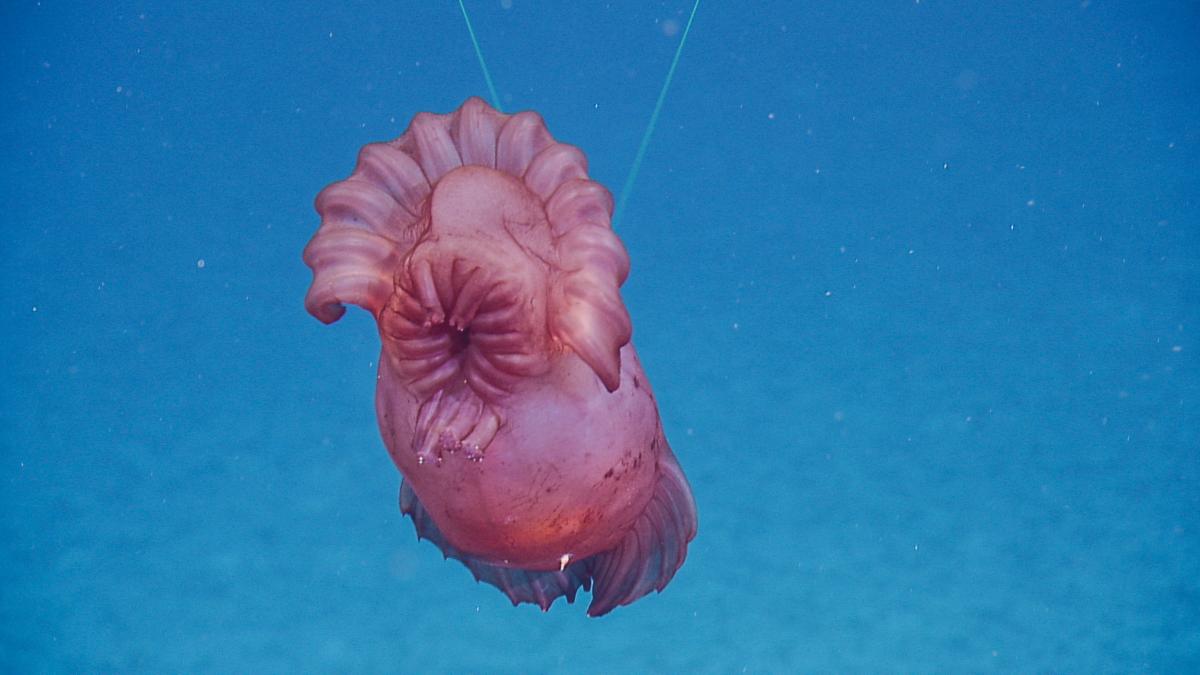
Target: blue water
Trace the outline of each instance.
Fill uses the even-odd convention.
[[[415,535],[396,507],[398,477],[378,437],[373,408],[376,328],[362,310],[327,328],[302,310],[309,277],[299,252],[318,224],[311,202],[320,188],[349,174],[361,144],[397,137],[418,110],[446,112],[487,89],[456,3],[113,3],[11,2],[0,8],[2,280],[0,671],[140,672],[1200,672],[1200,12],[1193,3],[711,2],[701,6],[619,232],[634,261],[624,293],[670,439],[696,491],[701,533],[668,589],[598,620],[560,602],[547,614],[509,601]],[[593,176],[616,191],[625,180],[691,6],[688,1],[565,3],[467,2],[505,110],[538,109],[555,135],[587,152]]]

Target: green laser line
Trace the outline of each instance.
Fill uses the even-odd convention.
[[[500,105],[500,101],[485,61],[479,44],[474,31],[466,8],[463,0],[459,0],[458,3],[462,12],[466,26],[476,53],[491,96],[493,107],[498,111],[503,112]]]
[[[699,5],[701,0],[695,0],[692,10],[659,95],[648,125],[642,139],[629,174],[623,186],[612,221],[613,228],[617,226],[620,221],[649,144],[667,93]]]

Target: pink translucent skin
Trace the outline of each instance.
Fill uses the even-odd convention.
[[[305,306],[326,324],[342,316],[344,303],[358,304],[376,316],[382,343],[376,407],[383,438],[405,481],[400,503],[419,531],[513,600],[548,607],[558,595],[573,600],[577,589],[594,587],[590,614],[598,615],[665,586],[682,563],[696,530],[696,511],[687,482],[663,434],[654,397],[630,340],[631,325],[618,290],[630,269],[627,254],[609,225],[613,201],[605,188],[587,178],[586,159],[577,148],[555,142],[536,113],[501,114],[474,97],[450,115],[417,114],[407,132],[394,142],[364,146],[353,176],[324,189],[316,202],[323,222],[304,254],[315,275]]]

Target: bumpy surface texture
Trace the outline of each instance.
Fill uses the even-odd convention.
[[[347,303],[365,308],[376,318],[382,343],[376,405],[384,442],[404,478],[399,502],[419,533],[517,602],[534,602],[546,610],[559,595],[572,602],[579,587],[593,591],[589,614],[600,615],[665,586],[685,559],[687,544],[696,534],[696,511],[688,484],[664,436],[654,397],[630,340],[631,323],[618,291],[629,271],[629,258],[610,226],[612,199],[607,189],[588,179],[585,157],[577,148],[554,141],[537,113],[502,114],[475,97],[448,115],[419,113],[398,140],[364,146],[353,175],[322,190],[315,203],[322,223],[303,253],[315,276],[306,299],[307,310],[326,324],[339,319]]]

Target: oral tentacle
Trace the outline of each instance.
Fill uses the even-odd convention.
[[[432,464],[438,467],[448,456],[463,450],[467,459],[479,460],[494,437],[501,423],[499,415],[479,398],[471,388],[462,386],[438,390],[423,403],[418,412],[412,449],[421,464]]]
[[[460,331],[465,330],[471,322],[482,302],[486,299],[489,289],[489,285],[486,274],[481,268],[475,267],[468,273],[459,290],[453,306],[450,312],[449,324]]]
[[[425,325],[432,326],[441,324],[444,320],[444,314],[441,301],[438,296],[432,268],[430,261],[426,259],[420,259],[415,262],[412,277],[415,287],[416,296],[426,314]]]

